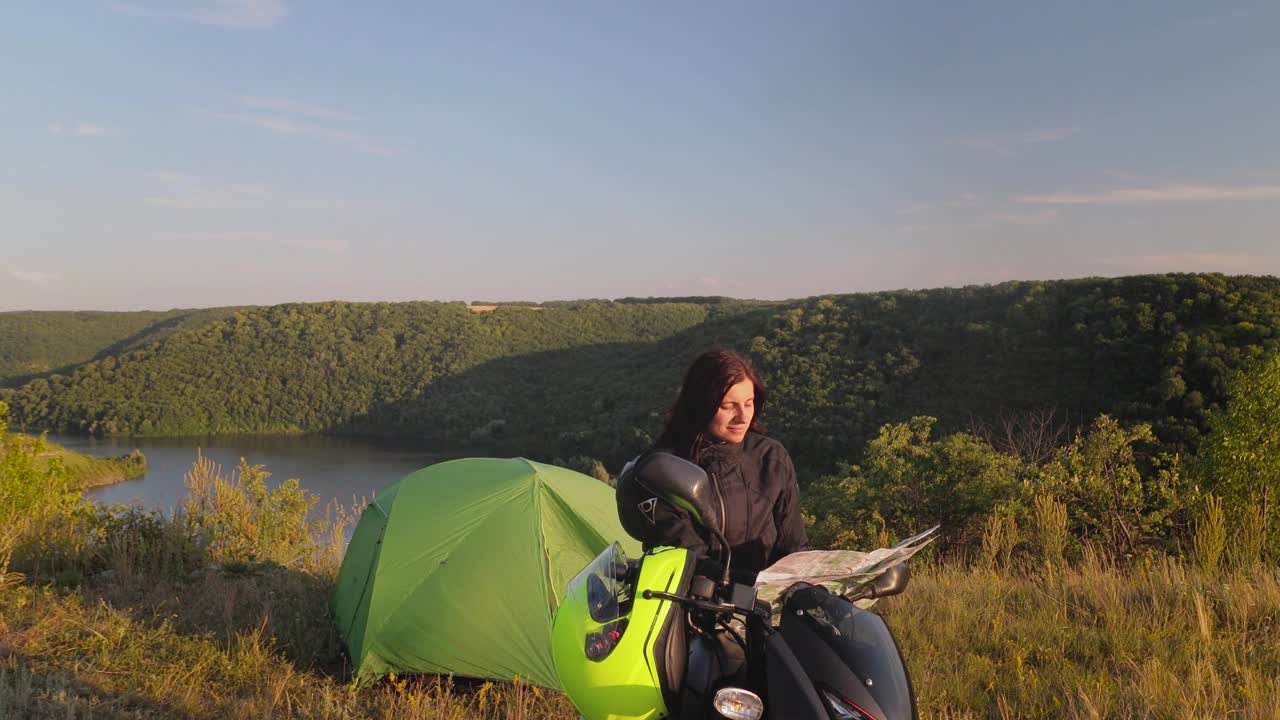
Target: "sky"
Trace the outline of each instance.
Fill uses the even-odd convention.
[[[134,310],[331,300],[536,300],[705,294],[780,300],[822,294],[1175,271],[1280,275],[1280,3],[1237,0],[1022,2],[874,0],[630,2],[227,0],[85,0],[10,6],[0,30],[0,309]]]

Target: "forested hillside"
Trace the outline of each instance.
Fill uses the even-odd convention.
[[[235,308],[217,308],[204,310],[172,310],[163,312],[29,311],[0,313],[0,387],[20,385],[36,377],[55,372],[67,372],[86,362],[139,348],[183,328],[192,327],[229,315]]]
[[[936,433],[965,429],[1015,412],[1054,409],[1062,420],[1085,426],[1099,413],[1152,424],[1158,438],[1175,449],[1195,449],[1205,428],[1205,411],[1220,402],[1233,371],[1266,353],[1280,338],[1280,278],[1210,275],[1166,275],[1045,282],[1012,282],[991,286],[818,297],[789,303],[674,303],[589,301],[531,309],[509,305],[479,314],[458,303],[288,305],[238,311],[231,317],[180,332],[143,349],[89,363],[68,375],[36,380],[6,394],[16,426],[65,432],[182,434],[258,431],[334,432],[409,436],[454,447],[472,446],[539,457],[587,455],[604,459],[612,467],[650,441],[691,357],[713,343],[749,351],[773,393],[764,419],[805,467],[822,472],[859,455],[881,425],[925,414],[938,418]]]
[[[708,308],[691,304],[651,305],[599,303],[534,310],[505,306],[488,313],[473,313],[460,303],[349,304],[327,303],[250,309],[191,330],[185,330],[141,350],[89,363],[70,375],[36,379],[12,394],[14,420],[25,428],[96,433],[182,434],[270,431],[348,431],[412,434],[418,431],[405,420],[405,406],[422,400],[442,378],[458,375],[495,359],[589,347],[600,353],[625,357],[628,344],[649,344],[707,320]],[[516,374],[507,379],[552,388],[557,379]],[[456,401],[470,402],[465,392]]]

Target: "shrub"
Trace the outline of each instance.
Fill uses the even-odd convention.
[[[57,538],[51,527],[74,508],[81,494],[70,486],[64,464],[57,458],[41,461],[47,446],[43,436],[36,438],[7,432],[7,406],[0,401],[0,585],[17,579],[18,575],[9,573],[10,564],[27,566],[45,556]]]
[[[1145,449],[1154,447],[1155,437],[1149,425],[1140,424],[1127,429],[1110,416],[1097,417],[1087,432],[1078,434],[1071,444],[1059,450],[1055,459],[1043,468],[1045,490],[1066,501],[1072,533],[1081,539],[1101,542],[1105,549],[1122,557],[1134,557],[1149,551],[1152,546],[1171,539],[1179,515],[1197,494],[1182,472],[1179,457],[1144,455]]]
[[[250,465],[242,458],[236,470],[228,477],[223,476],[220,466],[200,454],[184,478],[189,493],[182,512],[188,529],[196,534],[208,549],[212,560],[219,562],[246,560],[289,565],[309,561],[318,547],[315,538],[322,532],[321,523],[308,523],[307,515],[318,499],[314,494],[302,488],[298,480],[291,478],[272,490],[265,485],[270,474],[262,465]]]
[[[930,438],[934,418],[920,416],[907,422],[883,425],[877,438],[868,443],[864,466],[844,465],[839,475],[824,477],[804,492],[809,511],[814,515],[815,546],[862,548],[877,542],[882,528],[891,539],[908,536],[935,524],[942,525],[945,547],[958,552],[981,541],[985,520],[997,508],[1014,518],[1024,514],[1028,487],[1036,469],[1015,457],[999,453],[983,440],[967,433],[954,434],[935,441]]]
[[[567,461],[557,457],[552,464],[567,468],[596,479],[611,486],[615,484],[603,462],[592,457],[584,455],[571,456]]]

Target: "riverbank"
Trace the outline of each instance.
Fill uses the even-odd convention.
[[[128,453],[116,457],[104,458],[93,457],[73,451],[51,442],[47,442],[43,451],[38,455],[37,462],[43,468],[47,468],[55,462],[61,462],[66,471],[69,485],[74,488],[85,489],[110,485],[127,480],[141,478],[147,471],[147,461],[145,455],[139,450],[135,449]]]

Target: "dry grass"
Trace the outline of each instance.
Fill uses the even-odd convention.
[[[1209,574],[1166,559],[1140,569],[1123,571],[1093,556],[1079,567],[1048,572],[999,576],[956,568],[941,568],[918,577],[904,596],[889,601],[887,614],[909,664],[920,699],[921,718],[1182,718],[1229,717],[1249,720],[1280,717],[1280,576],[1274,568],[1228,574]]]
[[[924,568],[905,595],[883,604],[914,677],[922,718],[1276,718],[1280,702],[1280,578],[1274,568],[1213,575],[1168,560],[1125,572],[1093,556],[1080,566],[1043,573],[994,574],[985,568]],[[308,572],[261,564],[238,570],[210,569],[196,577],[158,582],[137,575],[126,582],[90,582],[77,590],[27,583],[0,588],[0,717],[91,717],[508,718],[572,718],[575,714],[561,695],[510,683],[454,683],[445,678],[392,678],[373,689],[353,689],[325,608],[331,579]]]
[[[182,631],[178,612],[170,615],[142,613],[57,592],[53,589],[24,586],[0,591],[0,718],[239,718],[517,718],[531,720],[572,717],[572,711],[562,697],[519,683],[460,685],[447,678],[396,679],[377,687],[357,692],[341,675],[299,668],[281,649],[267,622],[224,638],[213,632]]]
[[[342,529],[356,514],[338,509],[323,523],[304,522],[313,499],[296,487],[266,491],[261,469],[243,465],[231,476],[202,460],[189,478],[190,502],[174,518],[80,504],[57,483],[61,477],[30,462],[41,449],[24,441],[9,444],[0,462],[0,612],[0,718],[381,718],[547,720],[576,716],[565,697],[518,683],[464,683],[436,677],[392,678],[372,688],[355,689],[328,613],[328,598],[341,556]],[[912,672],[923,718],[1233,718],[1249,720],[1280,717],[1280,572],[1254,561],[1253,541],[1241,552],[1227,544],[1231,570],[1213,570],[1218,561],[1194,567],[1164,558],[1121,570],[1087,544],[1080,564],[1062,564],[1061,509],[1044,500],[1034,538],[1050,561],[1033,568],[1011,552],[1019,533],[1005,521],[989,525],[984,560],[977,568],[922,562],[907,594],[882,603]],[[1224,551],[1216,529],[1201,543],[1219,558]]]

